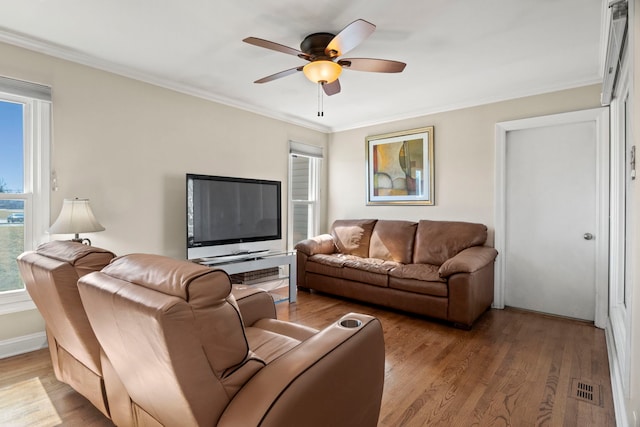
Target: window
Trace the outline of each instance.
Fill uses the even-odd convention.
[[[627,48],[627,41],[618,43],[624,46],[620,58],[615,58],[618,62],[618,74],[610,104],[611,137],[610,142],[611,152],[610,195],[611,199],[610,210],[610,258],[609,281],[609,314],[614,352],[613,359],[618,371],[624,395],[629,398],[630,385],[632,312],[630,305],[630,292],[633,287],[633,273],[628,267],[633,264],[635,255],[629,237],[634,235],[634,219],[636,214],[633,210],[631,191],[634,179],[631,161],[633,149],[632,118],[631,111],[632,95],[631,86],[633,75],[631,68],[632,58]]]
[[[49,221],[49,199],[50,101],[50,88],[38,85],[0,77],[0,223],[0,314],[29,309],[34,307],[25,289],[19,273],[16,261],[17,256],[24,251],[33,249],[46,238],[45,232]]]
[[[319,217],[320,207],[319,202],[320,190],[319,186],[322,157],[322,148],[290,141],[289,170],[289,222],[288,245],[291,249],[298,242],[318,234],[319,226]]]

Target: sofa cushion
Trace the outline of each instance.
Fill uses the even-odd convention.
[[[410,279],[406,279],[394,277],[389,277],[389,288],[425,295],[446,298],[448,297],[448,287],[446,283],[431,281],[425,281]]]
[[[268,364],[288,351],[300,344],[300,341],[285,335],[276,333],[256,327],[245,327],[245,335],[250,349],[262,360]]]
[[[413,255],[414,240],[416,231],[417,223],[408,221],[394,220],[378,220],[373,229],[371,237],[368,256],[374,258],[406,264],[411,263]]]
[[[422,220],[418,224],[416,234],[413,262],[421,264],[430,264],[440,266],[448,259],[454,256],[461,251],[469,247],[483,245],[487,237],[487,226],[476,223]]]
[[[437,266],[426,264],[410,264],[398,266],[389,272],[389,287],[395,289],[422,294],[443,297],[448,297],[448,286],[445,279],[441,278]]]
[[[369,256],[369,245],[372,231],[376,221],[371,219],[359,219],[355,220],[337,220],[332,224],[331,234],[334,239],[338,251],[344,254],[356,255],[364,258]]]
[[[321,254],[317,254],[308,258],[306,265],[306,271],[310,273],[314,273],[332,277],[341,278],[343,275],[342,271],[345,260],[345,258],[336,254],[332,255]]]
[[[341,254],[317,254],[308,258],[307,262],[317,263],[317,264],[340,268],[344,265],[345,261],[349,259],[348,257]]]
[[[399,265],[398,263],[391,261],[387,261],[379,259],[367,258],[354,259],[352,258],[345,261],[344,265],[343,276],[346,279],[377,286],[386,287],[388,286],[388,272]]]
[[[401,265],[393,269],[389,273],[390,276],[404,279],[411,279],[425,281],[441,282],[446,283],[446,278],[442,278],[439,273],[439,268],[440,267],[428,264],[409,264],[405,265]]]

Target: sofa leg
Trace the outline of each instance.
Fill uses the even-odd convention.
[[[303,291],[309,293],[311,293],[311,289],[309,288],[303,287],[298,285],[297,288],[299,291]]]
[[[454,322],[453,325],[455,328],[468,331],[471,330],[472,327],[473,326],[460,323]]]

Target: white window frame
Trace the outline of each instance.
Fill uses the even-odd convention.
[[[311,230],[311,235],[315,235],[319,234],[321,205],[320,206],[321,191],[320,184],[323,156],[321,147],[313,146],[292,141],[289,142],[289,164],[288,206],[289,217],[288,224],[288,240],[287,245],[290,251],[297,242],[293,242],[293,228],[294,222],[293,218],[294,212],[294,205],[303,205],[310,206],[312,211],[309,227]],[[295,157],[306,157],[312,160],[309,172],[309,200],[293,200],[292,191],[293,176],[292,159]]]
[[[633,139],[630,133],[632,116],[630,111],[631,93],[628,49],[625,49],[621,58],[620,70],[616,89],[610,105],[611,115],[611,217],[610,294],[609,299],[610,333],[615,344],[617,364],[620,374],[624,396],[628,398],[630,389],[631,316],[632,262],[632,248],[625,236],[632,235],[632,214],[628,194],[630,182],[629,153]]]
[[[34,249],[41,243],[47,240],[46,231],[49,225],[50,213],[50,181],[51,121],[51,101],[39,99],[8,92],[0,91],[0,100],[23,104],[24,145],[24,186],[23,193],[0,193],[0,199],[23,200],[25,216],[24,231],[24,251]],[[36,309],[26,289],[0,292],[0,315],[34,309]],[[28,83],[20,82],[28,87]]]

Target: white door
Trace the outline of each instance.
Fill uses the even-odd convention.
[[[601,169],[606,167],[607,157],[601,144],[602,109],[597,109],[589,116],[582,112],[518,121],[518,126],[503,126],[504,136],[502,167],[501,209],[503,214],[500,233],[496,224],[496,238],[500,234],[502,261],[500,277],[502,281],[504,305],[591,321],[596,320],[597,298],[603,291],[606,299],[606,274],[604,283],[599,283],[608,261],[600,254],[608,241],[606,229],[606,210],[602,211],[606,190],[606,175],[601,175]]]

